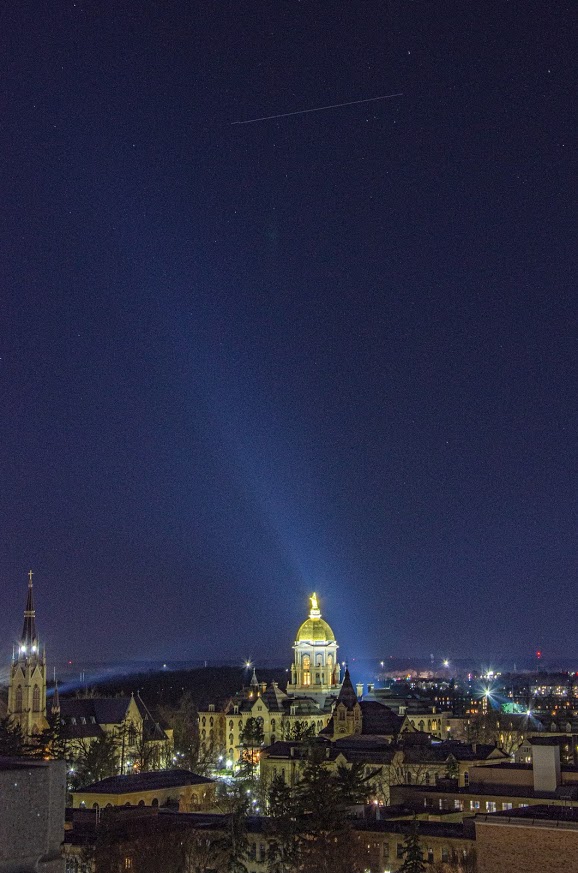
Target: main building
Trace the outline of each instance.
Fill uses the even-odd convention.
[[[223,707],[210,703],[207,709],[199,712],[200,745],[205,756],[210,759],[227,758],[234,763],[240,759],[242,752],[242,735],[249,719],[253,719],[262,727],[264,744],[269,745],[281,739],[290,739],[300,735],[305,729],[316,735],[328,725],[341,686],[340,667],[337,657],[338,645],[330,625],[322,618],[317,598],[314,593],[310,599],[310,608],[308,616],[298,629],[293,647],[294,654],[291,669],[291,680],[284,693],[274,681],[269,687],[259,683],[254,670],[250,686],[231,698]]]

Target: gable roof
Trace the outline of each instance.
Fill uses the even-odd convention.
[[[269,686],[261,696],[261,699],[266,706],[269,712],[284,712],[284,703],[288,696],[278,687],[277,683],[272,683]]]
[[[336,705],[343,704],[348,710],[352,710],[358,702],[357,696],[352,684],[350,674],[348,669],[346,669],[342,685],[338,696]]]
[[[84,787],[73,793],[79,795],[86,793],[121,794],[179,787],[190,785],[214,784],[214,780],[199,775],[185,769],[170,769],[115,776],[109,777]]]
[[[97,724],[119,724],[125,719],[132,697],[120,697],[118,698],[69,698],[60,700],[60,710],[61,718],[65,720],[65,724],[71,718],[79,719],[83,717],[90,721],[94,718]]]
[[[362,734],[366,734],[392,736],[396,736],[401,730],[406,720],[404,716],[399,716],[390,708],[383,704],[376,701],[362,701],[360,705],[362,714]]]

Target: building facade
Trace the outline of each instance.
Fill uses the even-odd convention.
[[[257,723],[262,731],[264,746],[269,746],[279,740],[293,738],[307,732],[316,735],[328,725],[340,688],[340,668],[337,659],[338,645],[331,627],[322,618],[317,598],[314,593],[310,599],[309,615],[299,628],[293,648],[293,662],[291,668],[291,681],[284,692],[274,681],[269,687],[259,683],[254,670],[250,686],[234,696],[222,707],[212,704],[199,712],[199,735],[201,750],[208,759],[236,764],[243,755],[243,734],[250,719]]]
[[[306,694],[325,695],[338,692],[340,687],[340,667],[337,657],[338,646],[333,631],[326,621],[322,619],[317,596],[313,593],[310,599],[310,609],[308,618],[300,625],[293,648],[294,655],[291,671],[291,681],[287,687],[287,693],[293,695]]]

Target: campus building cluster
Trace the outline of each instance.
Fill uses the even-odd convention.
[[[139,848],[190,843],[194,848],[226,846],[235,819],[223,799],[227,788],[249,771],[259,789],[262,808],[253,806],[245,821],[245,867],[249,873],[266,873],[272,837],[268,826],[267,789],[276,784],[292,789],[301,784],[313,752],[327,773],[357,772],[369,786],[363,802],[350,803],[348,821],[360,868],[371,873],[393,873],[403,866],[409,835],[417,833],[423,862],[440,870],[485,873],[542,873],[553,869],[578,870],[578,769],[571,758],[578,738],[543,726],[517,732],[505,715],[504,730],[510,725],[507,741],[483,742],[467,738],[468,717],[414,695],[392,697],[381,688],[356,686],[346,666],[339,663],[337,641],[313,594],[307,616],[296,633],[288,686],[260,683],[254,670],[249,685],[227,700],[206,705],[198,711],[199,756],[213,763],[209,776],[175,766],[172,729],[139,696],[67,698],[55,686],[47,696],[47,657],[38,635],[30,573],[22,633],[10,665],[6,721],[30,741],[58,728],[59,741],[66,744],[66,761],[0,757],[0,789],[3,811],[0,821],[0,872],[43,870],[47,873],[92,873],[98,869],[96,849],[104,820],[119,849],[119,869],[139,871]],[[115,738],[116,773],[71,790],[69,777],[77,760],[105,737]]]

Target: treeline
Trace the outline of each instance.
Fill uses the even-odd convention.
[[[188,692],[198,710],[210,704],[225,700],[250,683],[252,670],[223,666],[171,671],[163,671],[135,674],[108,679],[90,684],[98,696],[130,695],[138,690],[148,706],[160,706],[177,707],[184,694]],[[258,682],[264,682],[268,685],[274,680],[284,689],[289,675],[283,667],[257,670]]]

